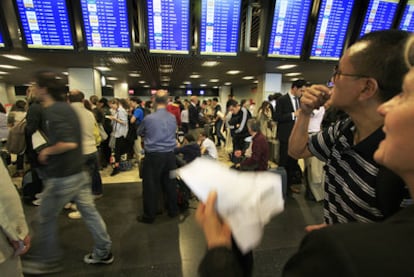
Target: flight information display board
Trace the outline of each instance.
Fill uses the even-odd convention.
[[[189,41],[190,25],[190,13],[189,0],[177,0],[173,1],[169,0],[148,0],[147,3],[149,50],[152,53],[164,53],[187,54],[189,53],[190,45]]]
[[[364,18],[364,21],[361,29],[360,36],[361,37],[364,35],[373,31],[390,29],[392,25],[397,9],[399,1],[397,0],[371,0]]]
[[[241,0],[202,0],[201,7],[201,21],[200,44],[200,54],[205,55],[229,55],[236,56],[238,52],[239,37]]]
[[[403,12],[403,14],[398,28],[401,30],[409,31],[410,32],[414,32],[414,0],[409,0]]]
[[[128,16],[127,0],[81,0],[82,15],[83,21],[83,29],[86,37],[87,47],[88,50],[101,51],[116,51],[127,52],[131,51],[131,33]]]
[[[0,31],[0,48],[6,47],[5,46],[5,44],[2,33]]]
[[[338,60],[342,54],[350,17],[352,13],[352,9],[354,4],[354,0],[322,0],[318,17],[316,31],[313,40],[310,59],[329,60]]]
[[[308,18],[311,6],[312,0],[301,0],[297,1],[285,0],[280,0],[275,3],[274,15],[273,20],[268,53],[268,57],[284,57],[299,58],[301,54],[304,37],[308,23]]]
[[[16,4],[18,15],[22,28],[24,40],[28,48],[47,49],[74,49],[73,36],[69,18],[67,4],[66,0],[55,0],[51,1],[37,0],[16,0],[15,4]]]

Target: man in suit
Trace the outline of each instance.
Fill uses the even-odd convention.
[[[188,106],[189,122],[189,132],[194,138],[198,138],[199,132],[197,129],[200,128],[199,119],[199,109],[200,111],[199,105],[199,101],[197,96],[191,96],[190,99],[190,105]]]
[[[276,106],[275,118],[278,124],[277,131],[277,137],[280,143],[279,154],[280,155],[279,166],[283,166],[286,170],[287,174],[288,186],[292,192],[298,193],[300,190],[291,186],[295,184],[301,183],[301,170],[296,159],[288,155],[288,147],[289,137],[293,128],[297,115],[299,107],[299,99],[305,89],[306,84],[306,80],[297,80],[292,83],[290,92],[278,98]]]

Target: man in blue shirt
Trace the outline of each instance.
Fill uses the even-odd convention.
[[[144,111],[142,107],[142,102],[140,98],[135,97],[131,97],[130,99],[130,103],[132,107],[134,110],[132,115],[130,119],[130,125],[133,125],[135,128],[135,133],[144,118]],[[141,137],[137,135],[137,139],[134,142],[134,143],[133,147],[135,156],[138,162],[141,160],[142,156],[141,151],[142,153],[141,141]]]
[[[176,132],[177,126],[175,117],[165,109],[168,102],[168,92],[164,90],[158,90],[155,96],[156,111],[146,116],[138,128],[138,135],[143,137],[144,141],[145,157],[143,165],[143,182],[143,214],[136,218],[140,222],[150,224],[155,220],[160,192],[164,190],[168,209],[168,216],[175,217],[178,213],[176,186],[176,181],[170,172],[176,169],[176,159],[174,154],[174,150],[176,146]]]

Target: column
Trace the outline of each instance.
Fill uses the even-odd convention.
[[[126,83],[115,83],[114,86],[114,97],[117,98],[129,98],[128,89],[128,84]]]
[[[97,95],[100,99],[102,96],[102,89],[100,79],[101,75],[100,72],[92,68],[69,68],[68,71],[69,75],[68,76],[69,90],[76,89],[81,91],[85,94],[85,98],[88,99],[93,95]]]

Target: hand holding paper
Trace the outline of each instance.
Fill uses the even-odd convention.
[[[281,177],[275,173],[263,172],[241,172],[230,169],[218,162],[207,158],[198,158],[191,163],[179,169],[178,174],[198,198],[205,203],[210,192],[217,191],[217,211],[220,216],[229,223],[236,242],[241,250],[245,253],[258,245],[262,236],[264,225],[270,221],[271,217],[283,211],[284,203],[282,195],[282,188]]]

